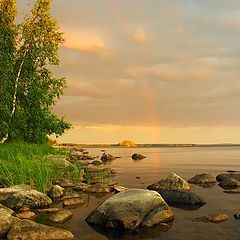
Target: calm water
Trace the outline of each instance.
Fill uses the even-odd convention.
[[[240,220],[233,219],[233,214],[240,211],[240,195],[236,194],[226,194],[217,184],[211,188],[203,188],[198,186],[192,185],[192,191],[203,197],[207,203],[206,205],[197,210],[185,210],[177,208],[173,208],[175,215],[175,219],[170,229],[166,232],[161,231],[157,228],[151,228],[147,233],[121,236],[106,236],[95,231],[85,223],[85,219],[88,214],[106,199],[111,195],[100,197],[87,195],[83,195],[87,202],[85,205],[73,210],[74,217],[63,226],[72,232],[78,240],[103,239],[146,239],[177,240],[181,239],[188,240],[197,240],[201,239],[208,240],[240,240]],[[112,179],[121,185],[131,188],[141,188],[145,189],[148,185],[162,178],[172,171],[187,180],[196,174],[205,173],[209,173],[216,175],[229,170],[240,170],[240,147],[218,147],[214,148],[207,147],[203,148],[140,148],[136,149],[126,148],[110,148],[105,150],[112,155],[123,157],[113,161],[106,165],[117,171],[117,175]],[[215,213],[228,213],[231,219],[220,224],[192,222],[192,219],[205,215]],[[139,161],[135,161],[131,159],[131,155],[136,152],[144,155],[148,157]],[[88,149],[92,155],[101,155],[100,149],[94,148]],[[139,175],[140,179],[135,178]]]

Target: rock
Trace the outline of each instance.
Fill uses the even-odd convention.
[[[224,193],[235,194],[240,194],[240,188],[236,189],[227,190],[223,191]]]
[[[32,186],[26,185],[15,185],[13,186],[4,188],[0,188],[0,201],[5,199],[9,197],[9,196],[13,194],[21,191],[25,191],[32,190],[33,188]]]
[[[46,209],[39,209],[37,212],[41,214],[50,214],[55,213],[63,209],[59,208],[48,208]]]
[[[210,174],[205,173],[203,174],[195,175],[194,177],[188,180],[189,183],[194,184],[199,184],[212,183],[216,183],[216,177],[214,177],[214,176]]]
[[[61,179],[57,181],[56,180],[56,184],[62,187],[63,188],[71,187],[75,187],[76,185],[73,181],[66,179]]]
[[[146,158],[144,155],[138,154],[136,153],[131,156],[133,160],[140,160]]]
[[[73,216],[72,212],[68,210],[63,210],[65,209],[61,210],[55,213],[49,217],[49,220],[55,223],[63,223],[68,220],[72,218]]]
[[[95,157],[87,155],[81,155],[77,157],[77,160],[94,160],[95,158]]]
[[[101,157],[101,160],[104,161],[110,161],[115,159],[115,157],[110,154],[107,154],[104,152]]]
[[[36,216],[37,215],[33,212],[29,211],[23,211],[23,212],[15,214],[16,217],[20,219],[29,219],[30,220],[35,218]]]
[[[222,181],[230,178],[235,179],[239,181],[240,181],[240,173],[230,173],[228,174],[219,174],[216,178],[217,181],[220,182]]]
[[[89,185],[85,183],[78,183],[73,189],[76,191],[83,191],[83,192],[91,185]]]
[[[83,151],[82,154],[89,154],[89,152],[87,151]]]
[[[48,193],[48,196],[52,198],[58,198],[62,196],[64,192],[64,188],[62,188],[62,187],[58,185],[54,185]]]
[[[206,223],[210,222],[215,223],[219,223],[225,221],[229,219],[229,216],[226,214],[215,214],[213,215],[200,217],[193,220],[194,221],[206,222]]]
[[[231,173],[235,173],[240,171],[234,170],[228,170],[225,172]]]
[[[20,209],[24,207],[27,207],[31,209],[42,208],[44,208],[50,206],[52,203],[51,199],[45,194],[37,191],[38,190],[30,190],[26,191],[22,191],[15,193],[4,200],[0,202],[11,209]]]
[[[40,224],[37,223],[29,220],[21,220],[12,226],[7,236],[8,240],[41,240],[70,240],[74,240],[74,237],[72,233],[66,230],[52,227]]]
[[[66,199],[63,201],[63,205],[64,207],[73,208],[83,205],[85,202],[81,197],[74,197],[72,198]]]
[[[90,185],[89,186],[88,188],[84,190],[84,192],[89,193],[108,193],[113,191],[113,187],[112,187],[107,184],[102,184],[99,183]]]
[[[3,209],[6,211],[4,212],[9,214],[12,215],[14,214],[14,211],[11,209],[1,204],[0,205],[0,210]]]
[[[48,159],[52,161],[58,166],[64,168],[68,167],[72,165],[70,161],[67,160],[66,156],[62,155],[50,155],[49,154]]]
[[[66,195],[61,198],[62,201],[73,198],[79,198],[80,196],[78,193],[74,192],[67,192]]]
[[[101,160],[94,160],[92,161],[88,164],[98,165],[102,165],[103,163],[103,161]]]
[[[161,190],[190,190],[190,185],[183,179],[179,176],[172,172],[170,174],[159,181],[155,183],[148,186],[147,188],[150,190],[160,191]]]
[[[240,218],[240,213],[235,213],[234,216],[234,218],[239,220]]]
[[[113,187],[114,193],[117,193],[122,192],[127,190],[128,188],[121,186],[115,186]]]
[[[233,178],[228,178],[224,180],[219,183],[219,186],[223,188],[224,189],[231,189],[240,187],[240,181],[237,180]]]
[[[201,197],[190,191],[176,190],[162,190],[159,192],[165,201],[169,204],[173,206],[182,206],[186,205],[193,206],[191,205],[198,206],[202,206],[206,203]]]
[[[146,190],[140,189],[130,189],[112,196],[103,203],[90,214],[86,219],[87,223],[97,225],[106,228],[131,230],[143,227],[143,228],[150,227],[157,224],[168,221],[174,218],[174,215],[171,209],[157,192],[153,191]]]
[[[2,237],[6,235],[7,235],[8,232],[12,224],[17,223],[15,222],[20,221],[20,219],[18,219],[12,216],[12,212],[9,209],[5,208],[0,208],[0,237]]]

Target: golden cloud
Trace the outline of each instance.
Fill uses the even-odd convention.
[[[142,43],[146,43],[150,41],[150,38],[146,32],[142,30],[137,30],[136,33],[135,31],[131,37],[131,39],[133,42]]]

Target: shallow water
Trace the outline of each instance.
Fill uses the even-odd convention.
[[[112,194],[99,197],[88,195],[82,195],[86,200],[86,204],[76,209],[72,210],[74,217],[63,226],[59,225],[53,225],[63,227],[71,231],[75,236],[77,240],[104,239],[146,239],[177,240],[181,239],[188,240],[197,240],[201,239],[208,240],[240,240],[240,220],[233,219],[233,214],[240,211],[240,194],[228,194],[223,192],[223,189],[216,185],[210,188],[203,188],[192,184],[192,191],[203,197],[206,200],[207,204],[196,210],[185,210],[177,208],[172,208],[175,214],[175,218],[171,228],[165,232],[158,228],[152,228],[147,232],[123,235],[109,235],[107,236],[96,231],[84,222],[87,215]],[[189,148],[108,148],[106,152],[113,155],[123,157],[113,161],[105,166],[110,167],[117,171],[117,175],[111,179],[120,185],[131,188],[141,188],[145,189],[148,185],[157,181],[172,171],[187,180],[196,174],[205,173],[209,173],[216,175],[229,170],[240,170],[240,147],[193,147]],[[226,213],[230,215],[230,220],[219,224],[194,222],[192,220],[198,217],[216,213]],[[148,157],[138,161],[131,160],[131,155],[136,152],[144,155]],[[89,151],[92,155],[101,155],[101,149],[94,148],[90,148]],[[140,179],[136,179],[137,175]]]

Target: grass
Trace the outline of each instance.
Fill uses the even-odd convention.
[[[61,176],[60,168],[52,161],[48,160],[47,157],[48,154],[59,154],[59,151],[47,145],[30,144],[20,143],[7,143],[0,145],[0,185],[4,187],[19,184],[28,184],[33,185],[40,191],[45,192],[47,188],[57,177]]]

